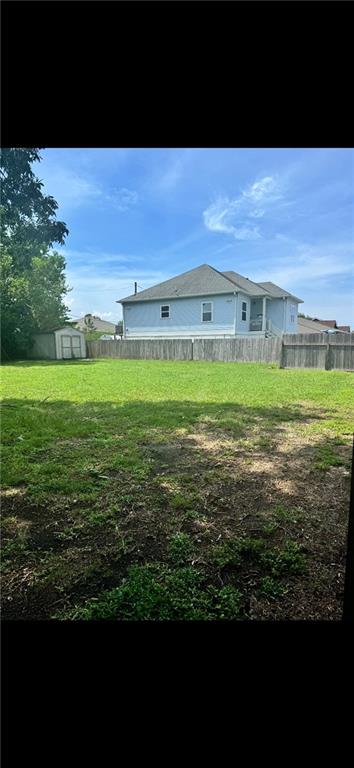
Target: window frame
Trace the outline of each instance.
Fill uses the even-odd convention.
[[[208,300],[201,302],[201,322],[204,323],[208,323],[213,322],[213,302]],[[203,308],[205,304],[209,304],[211,308],[210,310],[210,314],[211,316],[210,320],[204,320],[204,317],[203,319],[204,312]]]
[[[241,322],[247,322],[247,313],[248,305],[246,301],[242,301],[241,304]],[[245,309],[242,308],[245,306]],[[245,317],[242,316],[245,314]]]
[[[170,306],[172,305],[168,304],[169,305],[165,304],[164,305],[160,305],[160,319],[170,319],[171,315]],[[168,308],[168,315],[165,314],[164,316],[162,313],[164,308],[165,312],[166,310],[167,306]]]

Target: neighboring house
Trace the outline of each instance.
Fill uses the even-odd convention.
[[[311,334],[315,333],[326,332],[332,329],[332,326],[325,325],[324,323],[317,320],[302,317],[298,317],[298,333],[305,334]]]
[[[325,320],[315,319],[315,322],[317,322],[326,326],[330,328],[337,328],[337,325],[336,320]]]
[[[344,332],[350,333],[350,326],[338,326],[335,320],[327,321],[309,318],[302,317],[298,316],[298,333],[304,334],[325,332],[329,333]]]
[[[322,323],[320,324],[325,324],[336,330],[343,332],[349,332],[350,334],[350,326],[346,325],[342,326],[338,326],[336,320],[324,321],[326,320],[319,320],[318,322]]]
[[[124,338],[142,338],[223,337],[227,338],[237,336],[276,336],[285,333],[297,333],[298,305],[302,300],[271,282],[256,283],[232,271],[221,272],[205,264],[157,285],[119,300],[123,307]]]
[[[99,317],[91,314],[86,314],[85,316],[74,321],[75,327],[85,332],[92,331],[101,331],[107,334],[116,334],[116,325],[111,322],[103,320]]]

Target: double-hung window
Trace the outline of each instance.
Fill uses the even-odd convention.
[[[290,322],[293,323],[295,322],[296,306],[292,304],[290,306]]]
[[[160,315],[161,319],[170,317],[170,305],[161,305],[160,308]]]
[[[247,302],[242,301],[241,316],[241,318],[244,323],[247,319]]]
[[[212,302],[202,302],[202,322],[211,322],[213,319],[212,315],[213,313],[213,306]]]

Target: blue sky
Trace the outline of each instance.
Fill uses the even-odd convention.
[[[64,248],[58,248],[67,258],[67,281],[72,290],[66,298],[73,319],[90,311],[114,322],[121,318],[121,306],[115,301],[132,293],[135,279],[141,290],[206,262],[220,270],[234,270],[255,281],[270,280],[305,300],[301,312],[325,319],[336,319],[339,324],[354,324],[353,279],[353,182],[354,152],[350,149],[53,149],[41,150],[42,162],[34,165],[35,172],[44,183],[44,191],[54,196],[59,204],[58,218],[65,221],[70,231]]]

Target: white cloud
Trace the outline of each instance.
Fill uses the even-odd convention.
[[[69,211],[93,202],[112,206],[120,212],[124,212],[138,203],[139,197],[136,191],[125,187],[115,188],[111,188],[107,191],[103,185],[96,182],[95,178],[74,171],[70,168],[65,168],[52,163],[45,166],[45,175],[43,179],[44,187],[44,192],[54,197],[61,209]]]
[[[257,210],[257,209],[253,211],[250,211],[249,216],[252,218],[260,218],[264,216],[265,215],[265,211],[263,210]]]
[[[105,195],[104,198],[106,200],[114,206],[118,211],[122,212],[127,211],[130,207],[135,205],[139,199],[138,193],[136,191],[132,190],[123,187],[119,189],[113,189],[111,193]]]
[[[113,312],[101,312],[97,309],[94,309],[92,313],[92,315],[97,317],[98,316],[102,319],[106,318],[107,319],[113,317]]]
[[[127,267],[120,267],[117,271],[105,273],[105,270],[100,270],[100,265],[92,263],[85,266],[79,266],[67,269],[67,281],[72,290],[70,294],[70,310],[73,318],[80,317],[89,312],[103,318],[110,317],[113,322],[122,317],[121,305],[116,303],[119,299],[134,293],[134,281],[138,280],[139,290],[146,288],[168,279],[173,275],[153,270],[132,270]]]
[[[266,176],[250,185],[236,198],[220,197],[203,212],[204,223],[208,230],[215,232],[220,232],[232,235],[237,240],[256,240],[262,237],[259,227],[252,225],[252,219],[260,219],[264,217],[268,208],[273,205],[282,198],[281,186],[278,177]]]
[[[281,196],[279,193],[279,183],[276,177],[265,177],[258,181],[255,182],[242,192],[242,196],[251,201],[257,203],[264,201],[268,201],[268,202],[279,199]]]
[[[144,185],[147,193],[152,194],[157,193],[158,196],[173,191],[185,177],[191,158],[195,155],[195,150],[187,149],[180,150],[169,150],[166,163],[159,158],[157,163],[151,174],[148,175]]]
[[[55,249],[72,263],[84,261],[87,264],[93,264],[100,265],[112,263],[119,264],[141,262],[144,258],[135,255],[118,253],[111,253],[103,251],[77,250],[65,247]]]
[[[238,240],[255,240],[261,237],[258,227],[251,227],[243,226],[237,227],[234,222],[238,219],[246,218],[241,216],[241,203],[239,199],[233,201],[228,198],[223,198],[218,200],[207,208],[203,213],[204,221],[206,228],[214,232],[219,232],[231,234]]]
[[[178,184],[181,179],[183,175],[184,162],[179,158],[168,167],[166,171],[162,173],[157,182],[156,186],[165,191],[174,188]]]
[[[289,243],[287,250],[282,257],[272,261],[268,260],[264,268],[255,273],[253,278],[256,282],[265,280],[269,280],[281,286],[290,290],[298,286],[311,286],[312,293],[317,289],[323,290],[325,285],[331,282],[332,277],[342,275],[346,276],[346,281],[353,273],[353,248],[351,243],[339,243],[316,246],[304,243],[300,243],[290,246],[291,240],[277,235],[277,239]]]
[[[253,240],[260,239],[261,235],[258,227],[253,227],[252,229],[245,227],[235,228],[233,232],[235,239],[240,240]]]
[[[44,180],[44,192],[54,197],[61,208],[76,208],[100,196],[101,194],[101,189],[95,182],[68,169],[55,167],[47,167]]]

